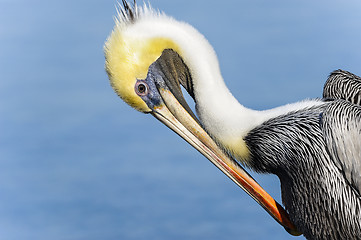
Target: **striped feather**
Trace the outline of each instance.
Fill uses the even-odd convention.
[[[324,86],[323,94],[323,98],[328,99],[343,99],[357,105],[361,105],[361,78],[358,76],[349,72],[342,70],[337,70],[332,72],[329,77]]]

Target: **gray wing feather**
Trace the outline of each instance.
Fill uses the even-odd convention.
[[[323,98],[328,99],[343,99],[348,101],[354,104],[361,105],[361,78],[358,76],[349,72],[342,70],[337,70],[332,72],[326,82],[324,86],[323,94]]]
[[[359,195],[361,194],[361,106],[342,100],[337,100],[329,104],[329,105],[322,115],[321,122],[321,126],[329,154],[335,163],[343,173],[348,182],[355,188]]]

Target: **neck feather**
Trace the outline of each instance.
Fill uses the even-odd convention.
[[[222,78],[217,57],[212,47],[202,34],[201,34],[190,25],[173,19],[162,14],[156,14],[153,12],[145,11],[139,18],[134,26],[127,33],[139,38],[153,38],[160,37],[169,39],[175,43],[179,48],[177,51],[182,58],[189,69],[192,77],[193,88],[198,116],[204,127],[210,135],[236,158],[240,160],[246,160],[249,156],[249,151],[243,139],[250,130],[271,118],[293,111],[317,104],[317,101],[309,101],[292,104],[277,108],[265,111],[257,111],[249,109],[243,106],[235,99],[226,86]]]

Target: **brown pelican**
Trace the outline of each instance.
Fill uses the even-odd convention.
[[[137,7],[135,3],[132,7],[124,0],[115,26],[105,45],[106,69],[113,88],[123,100],[138,111],[151,114],[170,128],[192,145],[249,194],[292,234],[297,235],[300,231],[307,239],[361,239],[361,78],[342,70],[332,72],[325,85],[323,99],[307,100],[264,111],[256,111],[242,106],[232,95],[223,81],[215,52],[206,39],[191,26],[153,10],[150,6]],[[272,173],[278,176],[281,182],[282,200],[287,212],[268,195],[243,169],[240,164],[245,165],[259,172]],[[192,111],[185,101],[181,89],[182,85],[195,101],[197,117]]]

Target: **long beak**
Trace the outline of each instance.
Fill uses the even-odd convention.
[[[158,90],[163,100],[163,102],[153,108],[152,115],[159,120],[184,139],[208,159],[235,183],[245,191],[256,201],[278,222],[291,234],[296,236],[301,235],[289,219],[288,215],[281,205],[278,204],[253,178],[234,160],[225,154],[217,145],[213,140],[190,114],[179,102],[170,90],[160,87]]]

